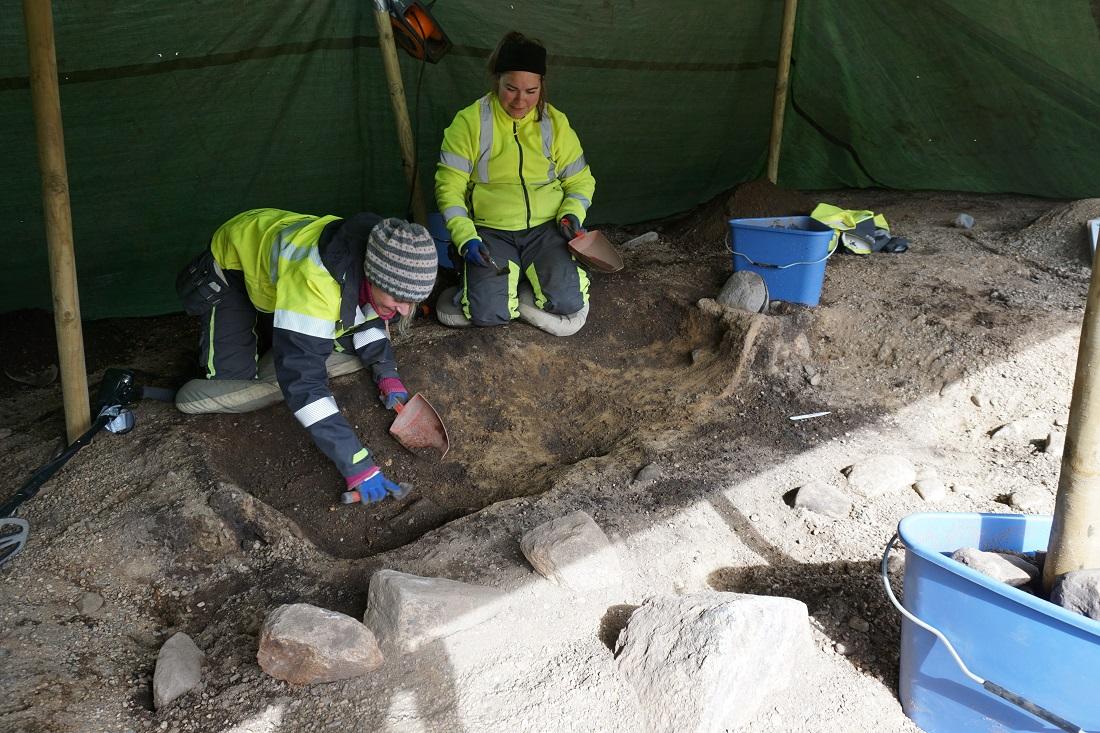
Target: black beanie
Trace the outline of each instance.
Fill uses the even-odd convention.
[[[542,46],[526,41],[520,42],[508,41],[501,46],[492,73],[502,73],[510,71],[525,71],[535,73],[543,77],[546,73],[546,50]]]

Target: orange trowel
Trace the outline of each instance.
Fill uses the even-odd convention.
[[[418,392],[405,403],[396,405],[397,416],[390,428],[390,433],[406,448],[415,453],[420,449],[431,448],[441,451],[440,460],[444,458],[449,450],[449,437],[445,426],[440,416],[428,400]]]
[[[613,273],[623,269],[624,263],[622,256],[605,236],[597,230],[583,231],[568,242],[568,247],[578,259],[596,270],[607,273]]]

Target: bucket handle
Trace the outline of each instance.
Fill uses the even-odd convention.
[[[989,692],[1068,733],[1086,733],[1084,729],[1062,718],[1056,714],[993,682],[982,678],[970,671],[960,657],[951,643],[941,631],[923,621],[914,615],[899,602],[892,589],[888,574],[888,557],[899,538],[896,531],[884,549],[880,570],[886,595],[897,610],[906,618],[934,635],[947,649],[960,669],[966,676]]]
[[[783,264],[758,263],[742,253],[736,251],[732,248],[729,234],[727,233],[724,240],[727,251],[733,255],[744,258],[751,265],[758,268],[781,269],[786,269],[792,267],[806,265],[814,265],[827,261],[833,254],[837,248],[833,248],[823,257],[819,259],[811,261],[802,261]]]

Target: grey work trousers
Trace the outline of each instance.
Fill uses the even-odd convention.
[[[534,294],[536,307],[553,314],[570,315],[581,310],[588,302],[589,279],[586,271],[573,257],[555,223],[551,221],[526,230],[507,231],[478,227],[479,237],[499,266],[508,268],[508,272],[497,276],[495,268],[479,266],[463,261],[463,279],[460,301],[464,313],[476,326],[501,325],[519,317],[518,284],[524,278],[530,283]]]

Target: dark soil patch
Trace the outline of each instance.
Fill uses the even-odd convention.
[[[338,403],[390,479],[414,485],[411,496],[374,505],[339,505],[342,479],[284,407],[279,405],[248,415],[211,415],[194,417],[195,438],[215,473],[224,476],[293,519],[316,545],[336,557],[363,557],[402,545],[454,518],[502,500],[539,493],[549,488],[557,468],[608,453],[640,426],[663,424],[680,412],[670,409],[666,391],[676,391],[681,371],[691,368],[691,349],[716,342],[720,334],[702,322],[688,326],[688,305],[714,289],[713,273],[683,272],[654,289],[630,271],[594,278],[589,323],[574,338],[555,338],[521,323],[493,329],[447,330],[430,321],[418,323],[407,340],[396,347],[403,380],[430,400],[447,424],[452,448],[443,461],[433,452],[413,456],[387,432],[394,416],[380,405],[368,373],[360,372],[331,382]],[[623,317],[629,312],[647,313],[646,318]]]

